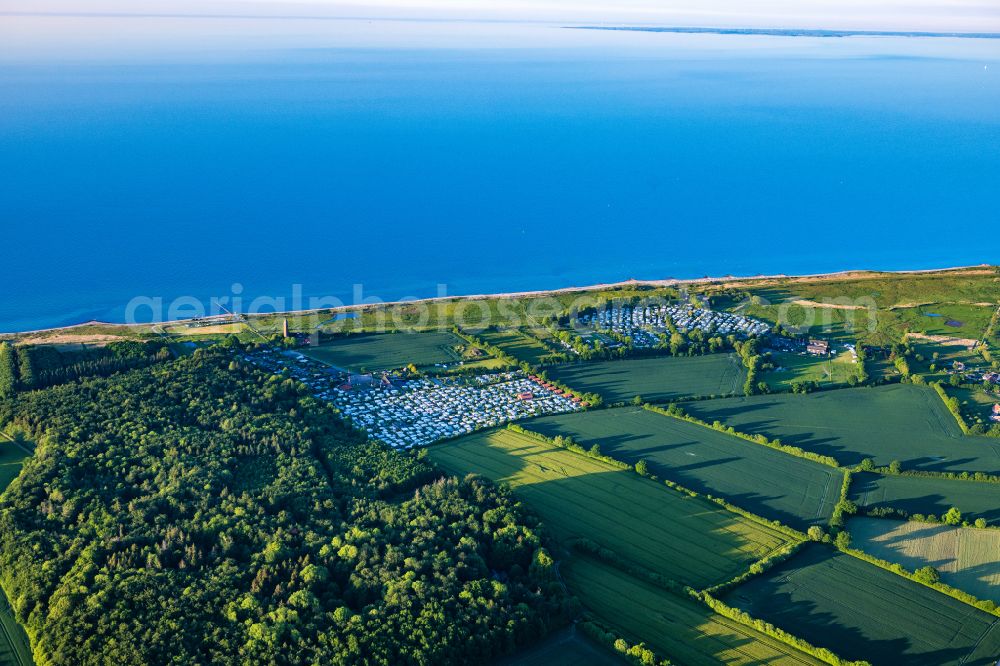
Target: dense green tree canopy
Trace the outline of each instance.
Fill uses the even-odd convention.
[[[61,664],[237,663],[272,664],[326,663],[433,664],[481,662],[536,637],[565,618],[567,601],[551,574],[536,525],[508,493],[481,478],[445,479],[421,459],[382,448],[345,427],[331,407],[309,396],[302,385],[233,361],[232,354],[215,348],[179,360],[100,379],[88,379],[0,400],[0,423],[15,422],[37,439],[37,451],[0,500],[0,577],[19,619],[27,626],[38,662]]]

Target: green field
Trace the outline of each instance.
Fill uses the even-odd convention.
[[[537,365],[543,362],[544,357],[552,353],[550,349],[536,339],[515,330],[490,330],[477,334],[480,339],[501,349],[510,356],[533,365]]]
[[[20,473],[23,461],[27,457],[27,453],[22,449],[12,442],[8,441],[4,438],[0,436],[0,490],[5,489]]]
[[[0,638],[0,666],[28,666],[34,664],[28,638],[23,627],[18,623],[6,595],[0,590],[0,630],[3,634]]]
[[[943,582],[974,595],[978,598],[1000,602],[1000,530],[951,527],[951,526],[860,517],[851,519],[848,525],[852,538],[852,546],[881,559],[897,563],[912,571],[928,565],[938,569]]]
[[[462,351],[468,344],[450,332],[430,332],[426,333],[409,333],[358,335],[348,336],[314,348],[303,349],[302,353],[318,361],[353,372],[367,371],[371,372],[402,368],[412,363],[418,367],[457,362],[463,359]]]
[[[772,352],[772,359],[777,369],[760,374],[760,377],[775,391],[789,390],[793,382],[802,382],[811,381],[827,387],[847,384],[849,377],[858,375],[858,366],[849,352],[843,352],[833,357],[819,357],[811,355],[791,352]]]
[[[460,476],[473,472],[507,484],[541,517],[555,537],[564,543],[573,538],[587,538],[617,552],[621,557],[673,580],[701,589],[737,575],[752,563],[788,543],[788,538],[777,531],[734,515],[705,500],[686,495],[603,462],[506,430],[470,436],[428,448],[429,457],[447,472]]]
[[[984,518],[993,525],[1000,524],[1000,484],[949,479],[878,475],[869,473],[858,473],[852,478],[851,497],[860,506],[869,509],[888,507],[902,510],[908,515],[918,514],[941,516],[952,507],[959,507],[966,519]]]
[[[608,403],[626,402],[638,395],[648,402],[657,402],[692,396],[731,395],[742,390],[745,372],[736,354],[714,354],[694,357],[662,357],[643,359],[593,362],[561,365],[545,369],[549,377],[582,392],[597,392]]]
[[[34,663],[33,661],[28,638],[23,628],[16,620],[9,602],[4,592],[0,590],[0,648],[0,666],[26,666]],[[18,476],[27,453],[15,444],[6,440],[6,434],[0,437],[0,490],[4,489]]]
[[[880,387],[833,390],[804,395],[783,394],[746,397],[688,403],[686,407],[690,413],[709,422],[718,420],[741,431],[764,434],[770,438],[833,457],[846,466],[858,464],[863,458],[870,457],[880,466],[897,459],[907,468],[941,471],[977,471],[1000,474],[1000,438],[963,436],[954,418],[931,388],[905,384]]]
[[[561,566],[561,573],[570,589],[593,614],[634,643],[643,642],[657,653],[685,666],[709,666],[721,663],[739,665],[769,664],[779,666],[824,663],[739,623],[716,614],[702,604],[642,582],[613,567],[588,557],[576,556]]]
[[[770,519],[776,519],[803,530],[812,524],[826,524],[838,499],[843,476],[842,472],[824,465],[796,457],[701,426],[639,408],[626,407],[539,418],[523,425],[548,437],[567,436],[587,448],[597,443],[604,454],[632,463],[645,459],[652,473],[702,493],[723,497],[742,508]]]
[[[939,592],[848,555],[818,544],[808,545],[796,556],[727,594],[723,600],[819,647],[826,647],[846,659],[867,660],[875,666],[939,666],[963,664],[967,666],[992,666],[1000,652],[1000,624],[995,617]]]
[[[493,666],[576,666],[583,664],[598,666],[623,666],[627,663],[622,656],[617,655],[608,648],[597,644],[580,631],[574,625],[550,635],[537,644],[494,662]]]

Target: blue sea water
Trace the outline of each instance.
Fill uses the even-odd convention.
[[[289,308],[294,284],[308,296],[334,296],[349,304],[357,295],[387,299],[455,294],[553,288],[625,279],[940,267],[1000,261],[1000,40],[877,37],[834,38],[578,31],[555,25],[516,25],[482,26],[375,26],[328,22],[321,28],[284,22],[277,40],[270,28],[251,21],[213,41],[202,35],[181,45],[136,42],[119,51],[71,45],[45,52],[0,45],[0,332],[58,326],[93,319],[121,321],[133,297],[232,297],[282,296]]]

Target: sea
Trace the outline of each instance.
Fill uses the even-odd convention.
[[[260,311],[364,301],[558,288],[624,280],[783,273],[802,274],[855,269],[901,270],[1000,262],[1000,39],[901,35],[734,34],[595,30],[554,23],[358,20],[301,17],[67,16],[6,15],[0,26],[0,333],[89,322],[151,321],[197,315],[215,299]]]

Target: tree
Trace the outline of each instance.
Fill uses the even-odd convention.
[[[167,363],[26,393],[0,402],[0,414],[38,442],[37,454],[0,498],[0,561],[5,587],[21,608],[40,663],[112,663],[129,666],[167,661],[234,666],[247,663],[434,664],[487,663],[569,620],[572,604],[554,578],[552,558],[540,551],[544,528],[507,491],[482,477],[446,478],[421,457],[406,455],[369,440],[291,379],[273,377],[251,363],[236,363],[232,351],[209,348]],[[86,460],[101,460],[101,484],[79,471]],[[84,601],[100,599],[100,613]],[[113,636],[110,641],[89,641],[90,636]]]
[[[848,499],[844,499],[839,502],[837,506],[841,513],[845,515],[855,515],[858,511],[858,507],[856,503],[852,500]]]
[[[0,398],[13,395],[16,391],[18,377],[14,349],[8,342],[0,342]]]
[[[35,388],[37,379],[36,366],[32,348],[28,346],[17,346],[18,372],[21,385],[27,388]]]
[[[835,544],[838,548],[842,549],[846,549],[850,547],[851,543],[851,538],[850,534],[845,530],[841,530],[837,535],[835,540]]]
[[[539,582],[546,582],[551,581],[554,577],[554,560],[545,548],[539,548],[533,555],[531,564],[529,568],[529,574],[532,579]]]
[[[895,474],[899,474],[901,471],[901,464],[899,460],[892,460],[889,465],[889,469],[890,473]]]
[[[635,470],[639,475],[644,476],[648,476],[649,473],[647,461],[643,460],[639,460],[635,465]]]
[[[977,518],[974,523],[975,528],[983,529],[987,527],[987,521],[983,518]]]
[[[937,569],[932,566],[924,566],[914,572],[914,575],[917,580],[926,584],[935,584],[940,582],[940,575]]]
[[[943,515],[942,520],[945,523],[949,525],[959,525],[962,521],[962,512],[956,507],[952,507]]]
[[[815,541],[822,541],[825,534],[821,526],[813,525],[809,527],[807,534],[810,540]]]

